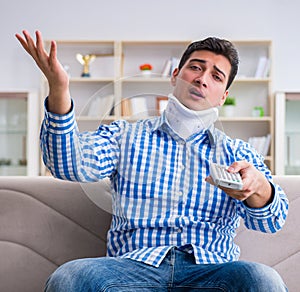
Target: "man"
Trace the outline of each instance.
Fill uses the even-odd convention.
[[[16,35],[24,48],[33,58],[48,80],[50,91],[45,103],[45,117],[41,132],[41,142],[44,162],[55,177],[84,182],[100,180],[108,176],[111,181],[113,201],[112,223],[108,235],[107,257],[72,261],[59,267],[49,279],[46,285],[46,291],[267,291],[286,291],[286,287],[277,272],[269,267],[256,263],[238,261],[239,249],[233,241],[241,217],[247,228],[264,232],[275,232],[281,229],[287,216],[288,202],[283,190],[273,183],[271,173],[263,162],[263,158],[248,144],[238,139],[234,140],[212,126],[219,115],[217,107],[223,105],[228,94],[228,89],[235,77],[238,67],[238,55],[232,44],[225,40],[210,38],[192,43],[184,53],[177,69],[173,72],[171,81],[174,88],[165,111],[161,117],[139,121],[131,124],[125,121],[117,121],[109,125],[101,125],[96,132],[79,133],[74,118],[74,107],[69,93],[68,78],[56,57],[56,43],[52,42],[49,55],[45,52],[40,32],[36,32],[36,44],[27,31],[23,31],[24,37]],[[243,190],[215,187],[209,173],[210,162],[228,165],[228,171],[241,173]]]

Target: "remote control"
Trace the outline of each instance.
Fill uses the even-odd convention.
[[[210,166],[210,174],[214,181],[215,185],[233,189],[240,190],[243,188],[243,185],[241,177],[239,173],[231,173],[227,171],[227,167],[222,165],[219,165],[215,163],[211,163]]]

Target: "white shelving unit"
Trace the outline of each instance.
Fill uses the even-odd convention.
[[[39,174],[39,144],[38,140],[39,134],[39,102],[37,94],[27,91],[0,91],[0,98],[0,173],[1,176],[15,176],[21,175],[34,176]]]
[[[70,82],[71,94],[76,104],[76,114],[80,130],[94,130],[102,123],[108,123],[121,118],[132,120],[146,115],[141,109],[142,115],[128,114],[124,113],[124,101],[131,99],[131,107],[134,101],[141,108],[141,96],[148,108],[147,115],[153,115],[157,113],[156,96],[167,96],[172,90],[169,76],[163,76],[162,73],[167,60],[171,58],[180,58],[190,41],[76,41],[58,40],[58,57],[62,64],[68,68],[71,77]],[[220,117],[218,124],[228,135],[246,140],[253,136],[263,136],[270,134],[272,138],[268,154],[265,158],[268,165],[273,171],[274,163],[273,97],[271,89],[272,73],[271,68],[265,76],[256,77],[256,72],[260,58],[266,58],[272,61],[272,43],[268,40],[261,40],[245,41],[232,41],[237,47],[240,57],[240,63],[239,74],[230,89],[230,95],[236,97],[236,114],[232,117]],[[91,77],[81,77],[82,65],[75,59],[78,53],[82,54],[109,55],[104,57],[98,56],[90,66]],[[150,63],[153,67],[152,73],[149,78],[142,76],[139,67],[143,63]],[[95,110],[97,103],[92,101],[98,98],[102,101],[100,110],[103,115],[90,115],[90,109]],[[252,111],[255,106],[263,107],[264,117],[252,117]],[[47,94],[46,81],[43,81],[43,89],[42,100]],[[109,96],[113,96],[113,103],[110,107]],[[51,43],[46,40],[46,47]]]

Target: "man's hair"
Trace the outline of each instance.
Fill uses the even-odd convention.
[[[237,73],[238,69],[239,59],[237,50],[231,42],[227,40],[214,37],[210,37],[203,40],[192,42],[187,48],[183,54],[179,63],[178,69],[180,70],[182,68],[193,52],[202,50],[206,50],[225,57],[228,59],[231,65],[231,69],[227,84],[226,89],[228,89],[232,83]]]

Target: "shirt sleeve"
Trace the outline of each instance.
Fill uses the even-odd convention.
[[[45,104],[45,114],[40,133],[40,145],[44,164],[47,167],[54,177],[67,180],[85,182],[94,182],[100,180],[113,174],[117,168],[119,155],[119,145],[118,141],[122,133],[125,122],[120,121],[112,123],[111,125],[102,125],[95,131],[79,133],[78,127],[75,118],[73,100],[72,107],[69,113],[62,115],[52,113],[47,110],[47,98]]]
[[[263,156],[257,153],[255,149],[247,143],[244,143],[239,149],[239,160],[245,159],[254,165],[257,169],[263,173],[271,185],[272,189],[273,196],[273,200],[267,205],[262,208],[251,208],[242,202],[239,203],[241,215],[244,220],[245,226],[249,229],[261,231],[267,233],[274,233],[280,230],[283,226],[286,220],[288,212],[288,208],[289,204],[288,199],[283,189],[278,185],[274,183],[271,173],[268,167],[265,165]]]

